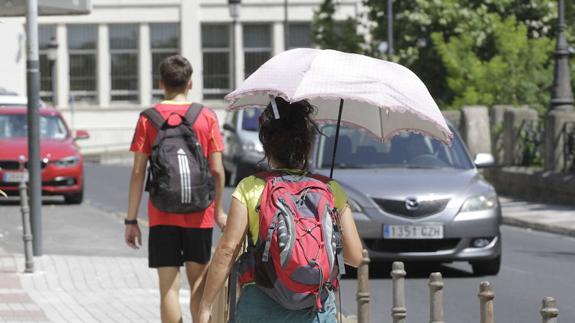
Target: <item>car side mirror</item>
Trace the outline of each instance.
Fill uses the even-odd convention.
[[[486,168],[491,167],[495,165],[495,161],[493,155],[488,153],[478,153],[475,158],[474,163],[477,168]]]
[[[76,130],[75,133],[74,140],[81,140],[90,138],[89,132],[85,130]]]
[[[235,127],[228,123],[226,123],[223,125],[223,129],[225,130],[234,132],[235,131]]]

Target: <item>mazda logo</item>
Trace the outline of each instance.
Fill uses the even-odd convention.
[[[419,203],[417,199],[418,198],[407,198],[405,201],[405,208],[410,211],[413,211],[418,209],[420,204]]]

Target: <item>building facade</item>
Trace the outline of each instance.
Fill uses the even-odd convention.
[[[126,126],[126,118],[133,118],[141,110],[160,100],[162,96],[158,86],[158,64],[164,57],[178,53],[188,58],[194,69],[191,100],[203,102],[215,108],[224,107],[223,97],[270,57],[289,48],[312,47],[311,24],[313,12],[323,0],[287,0],[288,33],[284,30],[285,0],[242,0],[239,17],[234,21],[230,16],[228,2],[224,0],[94,0],[91,15],[39,17],[39,34],[41,81],[41,98],[49,104],[56,106],[66,113],[74,127],[92,130],[91,145],[105,145],[109,140],[102,137],[125,138],[134,125]],[[0,53],[0,87],[23,94],[26,90],[25,73],[26,52],[24,18],[3,18],[0,30],[5,48]],[[341,0],[335,18],[341,20],[359,14],[361,0]]]
[[[288,0],[288,40],[284,39],[284,0],[244,0],[236,24],[231,19],[227,2],[217,0],[94,0],[92,14],[84,16],[40,17],[39,37],[42,99],[62,108],[71,106],[112,107],[148,106],[161,97],[158,87],[158,64],[164,57],[178,53],[188,57],[194,68],[194,89],[191,95],[193,100],[219,100],[270,57],[288,48],[312,47],[311,26],[313,11],[319,4],[321,0]],[[8,40],[4,45],[10,47],[3,56],[8,56],[0,62],[0,87],[20,93],[25,93],[25,36],[23,18],[5,18],[0,31]],[[342,2],[337,13],[340,19],[357,15],[360,1]],[[14,74],[21,74],[14,83]]]

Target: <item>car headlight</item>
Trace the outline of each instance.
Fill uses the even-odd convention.
[[[498,201],[496,193],[488,193],[474,196],[467,199],[464,203],[462,207],[460,212],[470,212],[477,211],[486,210],[494,208],[498,205]]]
[[[352,199],[348,199],[347,203],[348,203],[349,206],[351,211],[354,212],[362,213],[363,211],[362,207],[356,201]]]
[[[75,156],[70,156],[68,157],[67,157],[54,161],[53,164],[58,167],[70,167],[75,166],[79,163],[80,159],[79,157]]]
[[[246,142],[248,143],[244,143],[242,146],[243,151],[247,153],[254,153],[259,154],[263,153],[263,147],[262,145],[258,145],[252,142]]]

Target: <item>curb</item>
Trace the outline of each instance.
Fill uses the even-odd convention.
[[[528,221],[516,218],[508,217],[503,217],[502,223],[508,225],[523,228],[530,229],[543,232],[552,233],[575,238],[575,229],[542,223]]]

